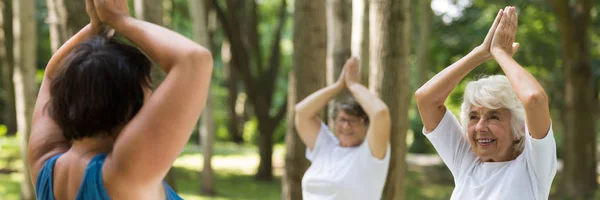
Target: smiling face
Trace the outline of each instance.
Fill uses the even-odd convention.
[[[483,107],[472,106],[467,119],[469,119],[467,128],[468,134],[468,138],[471,144],[473,152],[484,162],[499,162],[511,160],[515,158],[517,154],[514,149],[514,145],[516,139],[511,132],[511,113],[509,109],[505,108],[495,109],[491,109]]]
[[[336,136],[340,142],[340,146],[345,147],[350,147],[359,146],[363,141],[366,135],[367,127],[364,119],[360,117],[348,114],[342,110],[339,110],[337,115],[334,119]]]

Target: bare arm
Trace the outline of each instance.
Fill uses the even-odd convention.
[[[365,111],[369,117],[370,121],[366,136],[369,143],[369,147],[373,156],[379,159],[383,159],[385,156],[390,137],[391,123],[389,111],[387,105],[380,99],[359,82],[360,77],[359,72],[359,61],[356,57],[352,57],[345,64],[346,73],[345,77],[347,86],[350,92]]]
[[[518,15],[516,13],[514,7],[510,7],[504,10],[504,16],[499,25],[494,37],[491,48],[492,54],[505,73],[511,84],[517,96],[524,106],[526,114],[526,121],[528,129],[532,137],[537,139],[541,139],[545,137],[549,130],[551,122],[547,95],[542,87],[536,79],[510,56],[510,51],[514,44],[514,40],[517,30]]]
[[[321,89],[315,92],[300,102],[295,107],[295,126],[301,139],[310,150],[313,150],[321,125],[321,120],[318,115],[331,99],[345,89],[345,85],[342,71],[342,74],[337,82],[331,85]]]
[[[95,10],[87,4],[92,0],[86,0],[86,9],[90,18],[91,23],[85,27],[71,38],[57,50],[47,64],[42,82],[38,94],[32,117],[32,128],[28,146],[28,164],[31,168],[30,173],[32,180],[31,180],[34,185],[39,170],[50,157],[68,150],[70,146],[69,142],[63,137],[61,128],[53,121],[44,108],[50,99],[50,93],[49,88],[55,75],[60,68],[63,60],[78,44],[90,38],[99,32],[101,27],[100,22],[95,13]]]
[[[124,127],[116,141],[112,152],[107,158],[105,165],[106,176],[113,180],[117,179],[140,186],[148,186],[160,183],[187,142],[198,119],[205,105],[207,93],[211,78],[213,62],[211,52],[181,35],[156,25],[138,20],[128,16],[127,0],[95,0],[95,5],[101,20],[127,38],[161,66],[168,74],[163,82],[146,102],[136,116]]]
[[[490,59],[491,57],[489,50],[494,33],[499,22],[502,17],[502,12],[500,11],[496,18],[483,43],[464,57],[443,70],[436,75],[416,91],[415,96],[420,114],[426,131],[428,133],[434,130],[442,119],[446,111],[444,103],[452,91],[465,76],[480,64]]]

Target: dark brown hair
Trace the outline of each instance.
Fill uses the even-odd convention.
[[[141,108],[144,102],[144,90],[151,89],[150,62],[142,52],[136,48],[113,39],[96,36],[78,45],[67,57],[63,63],[61,69],[53,79],[50,86],[50,99],[48,106],[50,117],[61,127],[64,137],[69,141],[111,133],[131,120]]]

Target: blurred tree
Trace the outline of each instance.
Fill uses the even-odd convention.
[[[327,84],[331,84],[337,80],[340,74],[344,64],[351,54],[352,17],[352,0],[327,0],[328,44],[328,53],[327,51],[328,59],[328,71]]]
[[[565,141],[565,162],[564,189],[569,199],[587,199],[592,198],[597,187],[596,154],[596,135],[594,112],[589,112],[597,109],[594,86],[590,52],[590,33],[592,0],[582,0],[573,1],[565,0],[551,0],[557,19],[558,29],[560,33],[561,49],[564,66],[565,80],[564,96],[565,106],[564,124],[566,133],[564,137]]]
[[[285,103],[277,109],[270,109],[276,107],[274,100],[277,78],[281,69],[281,48],[282,30],[287,17],[286,0],[281,0],[281,4],[279,8],[278,22],[274,29],[269,51],[268,63],[263,65],[262,53],[258,31],[260,22],[258,5],[256,1],[240,1],[226,0],[226,8],[222,8],[218,1],[212,0],[213,4],[217,10],[217,15],[228,39],[231,45],[231,64],[236,74],[240,76],[244,86],[248,100],[258,121],[258,144],[259,148],[260,162],[256,178],[259,180],[272,180],[273,176],[272,169],[273,136],[277,125],[281,122],[285,115],[287,108]]]
[[[201,139],[200,144],[202,144],[204,161],[203,168],[201,175],[201,193],[206,195],[213,196],[216,194],[215,187],[214,174],[211,162],[213,154],[213,150],[215,134],[213,99],[212,90],[209,90],[208,96],[205,109],[202,114],[200,125],[200,131]],[[208,1],[202,0],[190,0],[189,8],[192,20],[192,26],[194,27],[195,39],[198,43],[210,49],[210,43],[207,17],[208,13],[207,6]]]
[[[431,8],[431,0],[421,0],[413,7],[417,7],[418,11],[418,15],[419,35],[416,48],[416,60],[417,75],[415,76],[416,80],[416,88],[410,91],[415,91],[419,87],[425,84],[429,80],[428,75],[430,72],[430,51],[431,31],[431,27],[433,12]],[[409,152],[416,153],[428,153],[432,151],[434,147],[430,146],[422,132],[423,125],[418,111],[417,116],[411,120],[411,127],[414,140],[410,147]]]
[[[281,199],[288,200],[302,200],[302,188],[301,184],[303,175],[308,168],[309,163],[305,156],[306,147],[299,137],[294,125],[295,105],[312,93],[326,86],[327,25],[326,20],[326,5],[325,1],[319,0],[304,0],[302,1],[295,1],[294,30],[293,44],[294,44],[293,68],[290,74],[288,104],[288,113],[286,142],[285,170],[282,180],[283,186],[283,190]]]
[[[20,139],[21,153],[21,157],[24,162],[22,171],[23,177],[21,184],[21,199],[26,200],[31,200],[35,199],[35,195],[30,176],[28,164],[25,162],[28,160],[27,149],[31,127],[32,113],[35,105],[36,93],[36,82],[35,78],[36,68],[36,56],[35,51],[37,43],[36,31],[35,4],[35,0],[13,0],[14,33],[14,74],[13,79],[15,87],[15,96],[18,130]]]
[[[2,90],[1,101],[3,102],[2,119],[7,128],[7,135],[11,136],[16,134],[17,128],[15,101],[15,92],[14,83],[12,80],[14,68],[14,60],[13,45],[14,41],[13,32],[13,11],[12,0],[1,0],[0,3],[1,20],[0,35],[0,59],[1,63],[0,70]]]
[[[406,155],[406,133],[408,129],[408,112],[411,95],[409,73],[409,60],[410,7],[410,0],[370,0],[370,64],[371,68],[370,87],[371,91],[373,91],[386,103],[389,108],[392,125],[390,142],[391,148],[390,163],[386,183],[382,197],[382,199],[405,199],[404,184],[404,179],[406,168],[405,153]]]
[[[51,46],[52,53],[56,52],[60,46],[76,33],[89,23],[89,19],[85,10],[85,1],[81,1],[65,2],[65,0],[46,0],[46,3],[48,11],[48,16],[47,21],[50,26],[50,30]]]

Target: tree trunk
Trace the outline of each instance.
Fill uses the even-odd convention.
[[[408,110],[410,103],[410,89],[408,53],[409,55],[410,4],[410,0],[371,0],[370,9],[370,48],[371,68],[370,89],[380,96],[381,99],[388,105],[392,122],[391,149],[390,163],[386,183],[383,194],[383,199],[405,199],[404,184],[404,180],[406,168],[405,156],[406,152],[406,134],[408,127]]]
[[[353,0],[353,16],[352,39],[352,55],[360,55],[360,76],[361,84],[369,86],[369,73],[370,75],[369,59],[369,0]]]
[[[35,70],[36,72],[36,35],[35,0],[13,0],[13,10],[14,16],[13,20],[15,41],[14,48],[14,57],[15,64],[13,80],[15,87],[15,96],[18,130],[20,138],[22,159],[24,163],[22,172],[23,174],[23,179],[21,183],[21,198],[25,200],[34,199],[35,196],[27,163],[27,148],[31,127],[32,114],[35,103],[36,93]]]
[[[11,136],[16,134],[17,130],[16,108],[15,103],[15,91],[13,79],[14,67],[14,55],[13,50],[14,46],[13,27],[13,11],[12,0],[2,0],[2,6],[1,10],[2,18],[2,26],[0,34],[1,42],[0,47],[1,73],[3,96],[4,109],[2,117],[7,129],[7,135]]]
[[[50,26],[51,48],[53,53],[57,51],[57,49],[71,37],[89,23],[89,18],[86,12],[81,12],[85,10],[85,1],[79,1],[55,0],[45,0],[48,8],[48,16],[47,20]]]
[[[295,1],[294,32],[293,40],[294,48],[292,71],[290,74],[289,85],[286,143],[285,170],[282,180],[283,188],[282,195],[282,199],[287,200],[302,200],[302,195],[301,180],[309,165],[308,161],[305,157],[306,146],[300,139],[294,125],[294,108],[297,103],[319,89],[325,87],[326,83],[326,63],[327,41],[326,6],[325,1],[319,0],[305,0],[301,1]]]
[[[350,57],[351,53],[352,17],[352,0],[327,0],[328,2],[327,8],[328,34],[328,50],[327,54],[328,56],[327,60],[328,70],[328,79],[327,83],[331,84],[335,82],[339,76],[346,60]]]
[[[241,120],[236,111],[237,105],[238,95],[237,76],[235,72],[235,68],[232,66],[230,50],[231,47],[229,43],[224,43],[222,46],[222,59],[224,67],[226,83],[229,93],[227,98],[228,124],[228,132],[232,141],[238,144],[245,142],[242,135],[243,130],[240,126],[240,120]]]
[[[596,104],[593,87],[593,76],[591,62],[590,41],[589,28],[591,24],[591,16],[590,11],[593,5],[591,0],[580,0],[570,4],[568,0],[554,0],[553,4],[561,37],[561,47],[563,62],[565,66],[565,119],[565,141],[564,191],[569,199],[588,199],[592,198],[597,187],[596,156],[596,139],[594,119],[594,113],[588,111],[596,109]]]
[[[433,12],[431,8],[431,0],[421,0],[418,5],[420,18],[419,29],[419,37],[417,49],[417,87],[424,85],[428,79],[428,74],[430,70],[429,66],[430,56],[430,42],[431,28],[430,28],[432,20]],[[413,129],[413,136],[414,140],[410,148],[410,152],[417,153],[427,153],[429,148],[425,137],[422,132],[423,125],[421,120],[419,112],[417,112],[417,116],[418,126]],[[415,91],[416,89],[411,90]]]
[[[273,179],[273,175],[272,171],[273,167],[272,165],[273,143],[273,137],[276,124],[271,123],[265,120],[259,120],[259,130],[258,141],[260,161],[258,170],[256,176],[257,180],[269,181]]]
[[[206,195],[213,196],[216,194],[215,187],[214,174],[211,163],[212,158],[215,133],[214,122],[213,99],[211,90],[209,91],[205,109],[201,118],[200,134],[202,139],[200,143],[203,149],[204,162],[203,169],[201,173],[201,193]],[[194,29],[195,40],[200,44],[210,49],[210,45],[207,15],[206,0],[190,0],[190,12]]]

